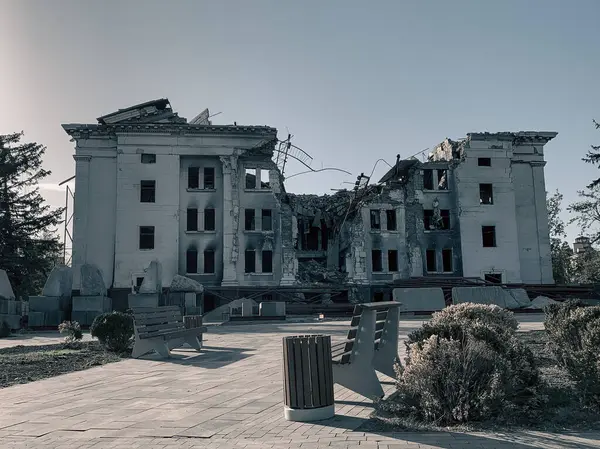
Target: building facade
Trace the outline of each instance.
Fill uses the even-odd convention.
[[[544,284],[553,283],[545,197],[543,148],[557,133],[474,133],[459,141],[444,140],[430,155],[427,162],[400,159],[378,183],[357,183],[356,189],[329,195],[295,195],[284,190],[283,177],[273,161],[277,130],[263,126],[212,125],[205,116],[189,121],[175,114],[166,98],[123,109],[99,118],[97,124],[70,124],[62,126],[75,142],[76,173],[73,236],[74,291],[80,289],[79,267],[86,262],[100,267],[106,286],[113,290],[130,290],[140,283],[148,264],[156,259],[162,264],[162,285],[167,288],[175,274],[182,274],[211,287],[285,286],[333,284],[346,287],[387,284],[418,277],[476,277],[490,282]]]

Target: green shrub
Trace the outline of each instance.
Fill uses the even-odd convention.
[[[115,311],[97,316],[90,327],[90,332],[92,336],[97,338],[104,347],[111,352],[120,353],[126,352],[130,349],[134,332],[133,319],[131,315]]]
[[[5,338],[10,336],[11,334],[11,330],[9,324],[4,321],[0,321],[0,338]]]
[[[70,322],[72,321],[65,321],[58,326],[58,328],[60,333],[66,335],[65,339],[65,343],[70,344],[77,342],[83,338],[83,333],[80,324],[76,321]]]
[[[407,346],[408,356],[405,361],[405,366],[397,365],[398,379],[397,384],[398,392],[393,401],[383,406],[384,410],[414,417],[420,420],[445,425],[488,419],[499,415],[504,411],[511,413],[516,410],[525,413],[537,405],[536,393],[540,380],[538,369],[532,351],[517,339],[516,332],[518,324],[513,314],[498,307],[466,303],[449,307],[435,314],[431,321],[409,335]]]
[[[545,309],[546,314],[544,323],[549,339],[549,345],[561,366],[565,368],[577,385],[578,390],[584,403],[600,406],[600,306],[585,306],[576,301],[569,301],[562,304],[553,304]]]

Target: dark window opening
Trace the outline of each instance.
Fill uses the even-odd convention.
[[[269,294],[263,294],[262,297],[262,302],[266,302],[273,301],[273,295]]]
[[[199,168],[197,167],[188,167],[188,188],[193,189],[198,189],[199,187]]]
[[[255,251],[253,250],[246,250],[245,253],[245,273],[253,273],[256,271],[255,262]]]
[[[491,165],[491,158],[487,157],[481,157],[483,158],[478,158],[478,166],[485,167],[490,167]]]
[[[204,253],[204,273],[209,274],[215,273],[215,252],[212,250],[205,250]]]
[[[427,249],[426,252],[426,268],[427,272],[436,272],[437,270],[436,257],[436,253],[435,249]]]
[[[446,190],[448,189],[447,170],[445,169],[444,169],[437,170],[438,185],[438,189],[441,190]]]
[[[483,247],[496,247],[496,237],[495,226],[482,226],[482,241]]]
[[[386,210],[387,226],[387,230],[390,231],[396,231],[397,229],[396,216],[396,211],[392,209],[393,210]]]
[[[255,210],[253,209],[245,209],[245,230],[249,231],[251,230],[255,230]]]
[[[146,153],[142,153],[141,156],[141,163],[148,164],[152,164],[156,163],[156,154]]]
[[[137,292],[139,292],[139,290],[143,282],[144,278],[145,277],[136,277],[135,285],[135,289],[133,289]]]
[[[319,250],[319,234],[320,230],[321,229],[310,226],[308,234],[306,236],[306,249],[310,251],[315,251]]]
[[[388,271],[393,272],[397,272],[398,270],[398,251],[396,250],[388,250]]]
[[[262,230],[265,231],[270,231],[273,229],[272,222],[272,211],[269,209],[262,209]]]
[[[488,282],[496,284],[501,284],[502,282],[502,273],[485,273],[484,276],[485,281]]]
[[[447,230],[450,229],[450,211],[448,210],[440,210],[441,220],[441,229]]]
[[[150,249],[154,249],[155,239],[155,226],[140,226],[139,231],[139,249],[143,250]]]
[[[443,249],[442,252],[442,256],[443,272],[453,272],[453,264],[452,249]]]
[[[480,204],[484,204],[489,205],[493,204],[493,193],[492,184],[481,184],[479,185],[480,195]]]
[[[198,209],[196,208],[188,208],[187,211],[187,225],[186,230],[189,231],[197,231],[198,229]]]
[[[217,306],[217,299],[213,294],[205,292],[204,295],[204,302],[203,313],[207,313],[210,311],[214,310]]]
[[[434,189],[433,178],[433,170],[431,169],[425,169],[424,172],[423,182],[423,186],[425,190],[432,190]]]
[[[154,203],[155,201],[156,185],[156,181],[152,180],[142,180],[140,183],[140,202],[149,203]]]
[[[197,273],[198,271],[198,253],[196,249],[188,249],[186,253],[186,273]]]
[[[268,250],[264,250],[263,252],[262,250],[262,272],[265,273],[272,273],[273,271],[272,256],[272,251]]]
[[[326,224],[324,220],[321,220],[321,244],[322,250],[327,250],[328,248],[328,241],[329,235],[328,230]]]
[[[248,167],[245,171],[245,181],[246,189],[256,189],[257,184],[256,180],[257,176],[256,177],[257,169],[248,169]]]
[[[215,171],[214,167],[205,167],[204,170],[204,189],[214,189],[215,187]]]
[[[384,300],[384,292],[378,291],[380,292],[374,292],[374,302],[383,302]]]
[[[381,250],[372,250],[372,267],[373,272],[381,272],[382,270],[382,254]]]
[[[214,231],[216,227],[215,224],[215,209],[205,209],[204,212],[204,230],[207,231]]]
[[[380,217],[380,211],[378,210],[370,210],[370,223],[371,229],[379,229],[381,228]]]
[[[429,231],[432,227],[433,223],[433,210],[429,210],[427,209],[425,210],[424,211],[424,229]]]

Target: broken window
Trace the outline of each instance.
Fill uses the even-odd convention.
[[[485,281],[488,282],[496,284],[501,284],[502,282],[502,273],[485,273],[484,276]]]
[[[204,273],[209,274],[211,274],[215,272],[215,251],[213,250],[205,250],[204,253]]]
[[[139,250],[145,250],[154,249],[155,239],[155,226],[140,226],[139,231]]]
[[[148,164],[152,164],[156,163],[156,154],[148,153],[142,153],[141,156],[141,163]]]
[[[440,229],[446,230],[450,229],[450,210],[442,210],[444,209],[440,210],[441,220],[440,225]]]
[[[453,272],[453,264],[452,249],[448,248],[442,250],[442,256],[443,272]]]
[[[152,180],[142,180],[140,183],[140,202],[149,203],[154,203],[155,201],[156,185],[156,181]]]
[[[482,226],[482,241],[483,247],[496,247],[496,235],[495,226]]]
[[[447,170],[445,169],[439,169],[438,171],[437,169],[438,185],[438,190],[447,190],[448,188],[447,175]]]
[[[436,265],[436,253],[435,249],[427,249],[426,252],[426,268],[427,272],[436,272],[437,270]]]
[[[379,229],[381,228],[380,217],[380,211],[378,210],[370,210],[370,221],[371,229]]]
[[[191,248],[187,250],[186,255],[186,273],[197,273],[198,269],[198,253],[196,249],[192,248]]]
[[[424,219],[423,217],[424,223],[424,228],[425,230],[429,230],[433,228],[433,219],[434,211],[429,209],[425,209],[424,212]]]
[[[255,230],[255,210],[253,209],[245,209],[245,230],[248,231]]]
[[[257,169],[257,177],[260,183],[261,188],[264,189],[271,189],[269,177],[269,173],[267,170],[263,170]],[[263,176],[265,176],[265,180],[262,180]]]
[[[398,270],[398,251],[396,250],[388,250],[388,271],[393,272],[397,272]]]
[[[245,253],[245,273],[254,273],[255,271],[255,251],[253,250],[246,250]]]
[[[207,231],[214,231],[215,229],[215,209],[205,209],[204,212],[204,230]]]
[[[426,169],[422,172],[424,172],[423,183],[423,188],[426,190],[432,190],[434,189],[433,176],[433,170],[431,169]]]
[[[135,292],[139,292],[139,290],[143,282],[144,278],[145,277],[136,277],[135,284],[135,289],[134,287]]]
[[[491,165],[491,158],[487,157],[480,157],[482,158],[478,158],[478,166],[485,167],[490,167]]]
[[[392,210],[386,210],[387,228],[388,231],[396,231],[397,229],[396,216],[396,212],[393,208]]]
[[[198,189],[199,187],[199,168],[197,167],[188,167],[188,188],[191,189]]]
[[[372,271],[375,272],[381,272],[382,270],[382,254],[381,250],[372,250]]]
[[[490,205],[493,204],[493,193],[492,184],[479,184],[480,196],[480,204]]]
[[[272,258],[272,251],[268,250],[264,250],[263,252],[262,250],[262,272],[265,273],[272,273],[273,269]]]
[[[257,171],[259,170],[252,168],[246,168],[245,171],[245,188],[248,189],[256,189],[257,187]]]
[[[215,168],[213,167],[205,167],[204,170],[204,189],[214,189],[215,187]]]
[[[272,223],[272,211],[269,209],[262,209],[262,220],[261,222],[263,231],[272,231],[273,228]]]
[[[307,236],[306,237],[306,249],[313,251],[315,251],[319,250],[319,238],[320,228],[317,228],[309,224],[309,231]]]
[[[187,225],[186,230],[189,231],[197,231],[198,229],[198,209],[196,208],[188,208],[187,211]]]

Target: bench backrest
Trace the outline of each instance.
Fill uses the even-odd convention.
[[[376,320],[375,324],[374,349],[377,350],[379,346],[384,330],[389,310],[393,307],[400,307],[401,303],[394,301],[385,302],[367,303],[356,305],[354,309],[349,331],[346,338],[347,342],[344,349],[344,353],[341,358],[340,363],[344,364],[350,361],[355,340],[360,328],[360,322],[363,315],[363,311],[367,310],[371,310],[375,311]]]
[[[167,307],[149,308],[137,308],[133,309],[134,325],[135,331],[138,337],[142,339],[160,335],[167,332],[185,329],[183,318],[179,306],[165,306]]]

